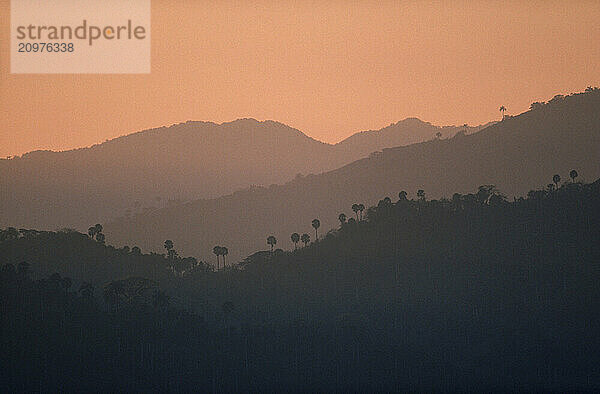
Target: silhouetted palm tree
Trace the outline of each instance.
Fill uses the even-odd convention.
[[[164,243],[164,248],[166,249],[167,253],[167,258],[170,260],[174,260],[177,254],[175,250],[174,249],[174,244],[172,240],[166,240]]]
[[[570,175],[571,178],[573,183],[575,182],[575,178],[579,177],[578,176],[578,172],[577,171],[573,169],[574,170],[571,170],[569,175]]]
[[[558,189],[558,184],[561,180],[561,178],[559,174],[555,174],[553,177],[553,181],[555,185],[555,188]]]
[[[499,109],[499,110],[502,114],[502,120],[504,120],[506,110],[507,110],[505,106],[501,106]]]
[[[318,228],[320,227],[320,223],[319,219],[313,219],[312,224],[312,226],[315,230],[315,239],[318,240]]]
[[[220,246],[214,246],[213,248],[213,252],[216,256],[217,260],[217,267],[215,268],[219,269],[219,255],[221,254],[221,250]]]
[[[226,263],[226,257],[228,254],[228,248],[226,247],[221,247],[221,254],[223,257],[223,263],[225,269]]]
[[[271,251],[272,254],[274,246],[277,242],[275,236],[271,235],[267,237],[267,244],[270,245]]]
[[[421,201],[425,201],[425,191],[423,189],[419,189],[417,192],[417,196]]]
[[[407,199],[407,192],[405,191],[400,191],[398,195],[400,201],[406,201]]]
[[[361,203],[359,204],[358,205],[358,210],[360,214],[360,220],[364,219],[363,218],[363,212],[365,209],[365,205]]]
[[[338,219],[340,222],[340,227],[344,227],[343,226],[346,222],[347,218],[345,214],[344,213],[340,213],[338,217]]]
[[[306,233],[303,233],[301,237],[301,241],[304,243],[305,247],[310,243],[310,235]]]
[[[297,249],[297,244],[300,240],[300,235],[298,233],[295,233],[291,234],[291,240],[294,244],[294,249]]]
[[[358,222],[358,217],[359,205],[357,204],[353,204],[352,206],[352,210],[355,214],[356,215],[356,219]]]

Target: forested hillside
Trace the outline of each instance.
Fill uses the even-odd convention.
[[[286,250],[292,246],[287,237],[293,232],[310,232],[313,218],[320,219],[322,233],[336,227],[338,214],[354,215],[350,208],[354,204],[373,205],[383,196],[396,196],[400,190],[405,190],[413,197],[420,188],[430,198],[450,197],[455,192],[466,193],[484,184],[494,184],[510,198],[526,194],[532,186],[541,187],[552,181],[552,174],[561,174],[566,180],[571,169],[578,168],[581,180],[594,180],[600,176],[600,90],[591,89],[586,93],[557,97],[545,104],[534,104],[531,110],[488,127],[477,133],[387,149],[336,170],[317,175],[299,177],[286,184],[252,188],[213,200],[200,200],[122,218],[105,224],[107,239],[117,245],[139,245],[145,250],[161,251],[164,239],[172,239],[182,253],[206,260],[212,259],[212,249],[216,244],[228,247],[231,260],[236,261],[265,246],[265,237],[271,234],[284,241],[278,244]]]
[[[485,391],[492,390],[595,391],[600,389],[600,314],[597,307],[600,297],[600,180],[592,184],[576,183],[577,173],[572,171],[569,178],[529,192],[525,198],[509,201],[492,185],[483,186],[469,194],[454,193],[450,200],[429,200],[421,192],[419,198],[384,198],[357,218],[340,218],[339,229],[292,252],[277,251],[252,254],[243,264],[214,272],[198,263],[187,268],[168,242],[166,256],[136,256],[140,251],[117,251],[102,244],[103,237],[85,240],[82,234],[53,234],[4,230],[0,234],[2,341],[2,391],[111,390],[257,391],[328,391],[341,388],[345,391]],[[107,254],[98,260],[114,278],[104,284],[72,286],[90,267],[81,270],[77,261],[60,263],[64,256],[51,257],[58,251],[84,256]],[[32,281],[32,274],[59,266],[63,272]],[[144,263],[132,278],[129,270],[133,263]],[[187,312],[178,298],[188,298]],[[110,255],[120,255],[120,262],[111,261]]]

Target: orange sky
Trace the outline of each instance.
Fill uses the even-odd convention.
[[[498,106],[505,105],[510,113],[524,112],[532,101],[549,99],[555,94],[585,90],[588,85],[600,86],[600,1],[389,1],[242,1],[152,0],[152,74],[144,75],[9,75],[9,0],[0,0],[0,157],[38,149],[61,149],[84,146],[138,130],[190,120],[227,121],[243,117],[277,120],[297,128],[318,139],[333,143],[359,130],[379,128],[411,115],[436,124],[476,124],[499,118]]]

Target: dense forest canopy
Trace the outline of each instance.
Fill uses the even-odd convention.
[[[0,231],[2,339],[2,384],[5,391],[144,390],[227,391],[435,390],[600,390],[599,358],[600,352],[600,286],[600,180],[590,184],[577,182],[581,171],[574,170],[558,178],[549,173],[547,187],[529,192],[525,198],[508,199],[494,185],[484,185],[468,195],[456,193],[449,199],[429,199],[424,189],[413,199],[403,189],[370,207],[356,207],[356,215],[336,215],[338,228],[294,248],[289,235],[291,252],[279,249],[257,252],[240,262],[215,271],[214,265],[178,256],[176,242],[164,242],[165,255],[145,254],[137,248],[116,248],[106,245],[99,226],[86,235],[71,231],[43,232],[10,228]]]

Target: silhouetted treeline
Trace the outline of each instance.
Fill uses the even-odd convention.
[[[60,274],[36,281],[29,279],[36,266],[20,265],[10,256],[15,245],[36,245],[40,252],[44,246],[24,237],[0,242],[4,265],[2,272],[2,306],[3,376],[1,380],[12,391],[138,390],[203,391],[383,391],[519,390],[590,391],[600,390],[600,183],[581,185],[571,174],[547,189],[531,191],[526,198],[509,201],[492,185],[484,185],[472,194],[455,194],[451,199],[428,200],[426,189],[413,201],[402,191],[365,210],[363,218],[340,220],[340,229],[319,236],[319,240],[290,252],[273,250],[255,253],[238,266],[216,272],[201,270],[182,275],[164,268],[166,280],[132,275],[111,277],[91,294],[90,286],[78,286],[78,293]],[[88,238],[59,233],[64,250],[74,241],[84,249],[123,253]],[[160,259],[158,266],[170,265],[167,256],[144,257]],[[182,311],[178,297],[186,297],[188,312]]]
[[[180,276],[184,271],[188,274],[211,271],[214,267],[191,257],[181,257],[173,250],[165,255],[153,253],[145,254],[137,246],[117,248],[105,244],[102,225],[98,224],[90,229],[101,230],[86,235],[67,229],[54,232],[9,228],[0,231],[0,262],[9,262],[15,265],[24,261],[35,267],[33,274],[37,276],[46,276],[56,272],[70,276],[76,282],[88,281],[95,285],[102,285],[110,280],[133,276],[139,276],[162,282],[168,281]]]

